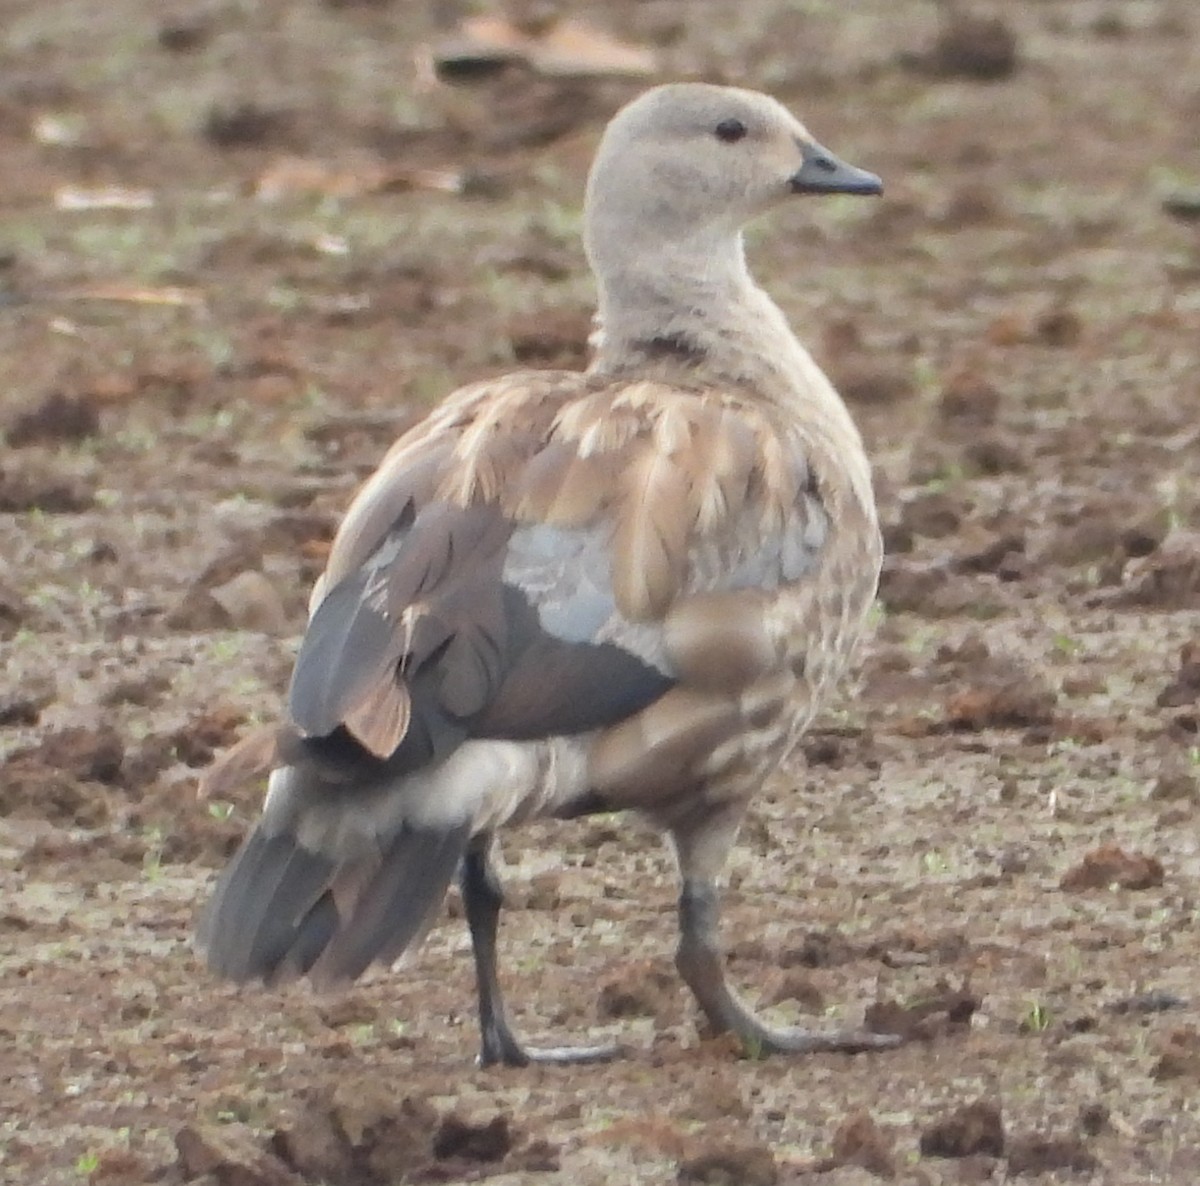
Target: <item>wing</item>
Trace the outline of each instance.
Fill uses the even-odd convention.
[[[314,594],[310,621],[296,663],[287,706],[297,732],[342,762],[356,748],[398,774],[440,760],[469,737],[528,739],[605,728],[632,716],[683,683],[737,687],[761,671],[773,651],[753,592],[801,579],[822,549],[828,521],[802,451],[767,415],[727,394],[643,382],[601,385],[577,373],[532,372],[465,389],[396,445],[351,507],[332,548],[329,566]]]

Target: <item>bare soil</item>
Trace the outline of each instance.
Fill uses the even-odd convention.
[[[592,295],[577,237],[583,173],[605,118],[643,82],[550,80],[513,68],[452,87],[430,85],[414,53],[435,30],[419,5],[383,0],[178,4],[9,0],[0,51],[0,756],[0,1180],[29,1184],[538,1183],[1000,1182],[1193,1183],[1200,1179],[1200,848],[1200,520],[1200,206],[1200,12],[1190,0],[1009,0],[965,29],[918,0],[821,3],[598,2],[570,7],[661,56],[663,78],[692,74],[762,86],[784,98],[834,150],[885,175],[885,199],[796,202],[750,239],[757,270],[846,393],[874,456],[889,548],[876,632],[860,676],[807,739],[804,757],[765,788],[731,866],[726,924],[735,979],[778,1018],[899,1028],[910,1040],[891,1054],[762,1059],[704,1035],[671,968],[675,879],[659,839],[632,817],[526,829],[510,836],[504,971],[520,1026],[533,1037],[623,1040],[629,1056],[602,1068],[477,1070],[472,975],[456,901],[416,955],[336,996],[239,990],[211,982],[188,947],[193,918],[216,871],[256,811],[255,797],[204,805],[193,795],[198,770],[280,702],[307,595],[343,506],[397,432],[455,384],[521,364],[582,363]],[[433,189],[417,169],[453,173],[462,192]]]

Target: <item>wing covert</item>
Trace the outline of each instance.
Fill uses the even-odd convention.
[[[305,738],[355,742],[394,771],[438,760],[468,737],[525,739],[604,728],[637,713],[687,677],[736,690],[767,662],[769,645],[756,592],[805,579],[819,561],[829,525],[819,490],[808,474],[802,447],[764,413],[727,395],[642,382],[597,387],[584,376],[537,373],[473,389],[396,445],[353,505],[341,529],[296,662],[289,700],[292,721]]]

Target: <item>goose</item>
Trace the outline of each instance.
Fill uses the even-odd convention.
[[[374,962],[392,963],[427,931],[457,875],[474,954],[482,1064],[571,1063],[613,1057],[614,1046],[530,1048],[512,1030],[498,976],[497,936],[503,896],[494,861],[497,831],[529,820],[637,810],[670,838],[679,873],[677,968],[714,1032],[731,1031],[758,1052],[871,1051],[896,1044],[893,1034],[775,1027],[757,1015],[727,982],[719,936],[719,877],[752,797],[790,752],[848,664],[877,589],[882,550],[867,455],[846,406],[747,267],[741,231],[746,222],[799,194],[880,194],[881,180],[826,151],[782,104],[760,92],[688,82],[651,88],[616,113],[604,132],[587,180],[583,244],[599,290],[594,356],[585,372],[526,370],[460,388],[396,441],[348,509],[316,586],[280,723],[241,742],[206,774],[207,791],[269,773],[263,812],[219,879],[198,930],[198,947],[218,977],[275,984],[305,976],[319,986],[354,980]]]

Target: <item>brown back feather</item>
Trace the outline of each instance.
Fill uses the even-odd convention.
[[[428,631],[449,641],[440,662],[442,702],[464,716],[482,710],[504,681],[494,666],[496,640],[503,635],[499,597],[473,595],[471,584],[444,580],[446,572],[490,555],[477,579],[498,582],[504,540],[514,524],[543,523],[569,529],[609,525],[612,590],[619,611],[632,622],[666,621],[670,648],[685,677],[712,691],[754,678],[770,650],[756,609],[735,622],[736,603],[709,599],[671,614],[683,593],[695,593],[689,566],[706,541],[752,555],[766,534],[795,515],[806,458],[775,412],[736,392],[684,389],[660,382],[618,381],[599,386],[585,375],[532,371],[464,388],[397,442],[350,508],[333,546],[329,567],[313,597],[314,608],[333,586],[367,562],[403,515],[440,502],[448,509],[493,506],[500,514],[455,519],[454,540],[423,530],[420,545],[404,543],[382,595],[399,657],[362,682],[344,707],[341,721],[372,754],[387,756],[405,739],[413,708],[404,681],[411,650]],[[262,765],[266,745],[257,751],[232,767]],[[759,513],[745,518],[752,499]]]

